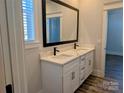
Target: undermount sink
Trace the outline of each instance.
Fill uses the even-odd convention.
[[[80,51],[84,51],[89,49],[84,49],[80,48],[75,50]]]
[[[88,49],[83,49],[79,48],[74,50],[77,55],[79,55],[83,53],[87,52]]]
[[[78,52],[83,52],[84,50],[84,52],[89,49],[84,49],[80,48],[75,50]]]
[[[59,59],[63,59],[71,57],[75,56],[74,55],[66,54],[59,54],[61,55],[57,55],[51,58]]]
[[[69,51],[65,53],[54,56],[50,57],[52,59],[58,59],[56,60],[60,59],[61,60],[70,58],[81,54],[87,52],[85,51],[89,49],[85,49],[79,48],[71,51]]]

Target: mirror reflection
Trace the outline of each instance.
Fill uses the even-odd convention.
[[[64,41],[75,40],[77,39],[77,17],[78,15],[76,11],[67,7],[61,5],[51,0],[46,0],[46,31],[47,39],[47,43],[52,43]]]

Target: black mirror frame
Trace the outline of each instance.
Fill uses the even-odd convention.
[[[47,43],[46,29],[46,0],[42,0],[42,18],[43,22],[42,20],[43,28],[43,47],[47,47],[52,46],[64,44],[76,42],[78,42],[78,38],[79,28],[79,9],[75,8],[74,7],[63,2],[59,0],[50,0],[52,1],[59,4],[69,8],[77,12],[77,33],[76,40],[63,41],[59,42],[51,43]]]

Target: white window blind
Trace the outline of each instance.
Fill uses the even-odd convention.
[[[33,3],[34,5],[33,0],[22,0],[22,5],[23,15],[23,19],[24,33],[24,40],[27,41],[34,41],[35,40],[35,36],[34,23],[34,7]]]

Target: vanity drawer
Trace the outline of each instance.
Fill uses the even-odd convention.
[[[76,59],[71,62],[65,65],[64,64],[63,71],[64,74],[67,73],[73,69],[73,67],[78,67],[79,69],[79,59]]]
[[[80,72],[81,72],[86,70],[86,66],[80,66]]]
[[[80,71],[84,71],[86,67],[86,57],[84,56],[81,57],[80,66]]]
[[[82,71],[80,74],[80,85],[84,82],[86,78],[85,77],[85,71]]]
[[[85,65],[86,63],[86,58],[87,57],[83,56],[82,55],[80,65]]]

